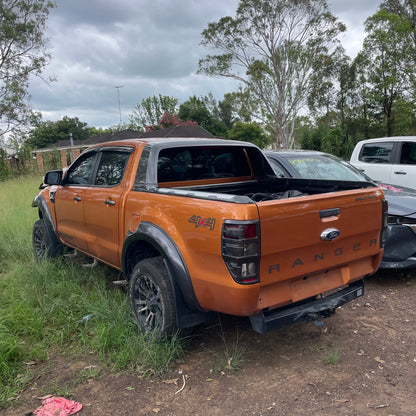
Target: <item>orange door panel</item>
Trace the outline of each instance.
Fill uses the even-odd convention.
[[[122,212],[123,196],[126,188],[126,184],[122,182],[131,155],[132,149],[127,149],[123,151],[116,149],[110,148],[106,150],[103,149],[99,158],[96,174],[93,180],[93,185],[86,190],[84,209],[88,247],[89,252],[94,256],[118,268],[120,267],[119,249],[120,251],[119,216]]]
[[[85,221],[87,225],[87,236],[89,251],[92,255],[97,257],[112,265],[120,267],[119,250],[119,217],[120,205],[122,200],[123,186],[109,188],[93,188],[88,190],[86,195],[84,207],[85,213]]]
[[[84,217],[84,209],[85,187],[69,186],[58,187],[56,194],[55,201],[56,223],[59,237],[66,243],[71,246],[78,248],[84,251],[88,250],[86,239],[86,227]]]

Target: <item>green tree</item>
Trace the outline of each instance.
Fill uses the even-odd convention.
[[[54,7],[54,2],[47,0],[11,0],[9,1],[0,1],[0,126],[0,136],[23,125],[30,124],[34,115],[30,106],[28,89],[30,76],[39,76],[51,57],[46,50],[46,43],[44,35],[49,10]]]
[[[137,104],[130,115],[130,122],[129,127],[136,130],[145,131],[146,126],[157,125],[165,113],[173,114],[177,113],[178,99],[172,97],[160,95],[154,96],[143,99],[140,104]]]
[[[227,129],[231,129],[235,121],[239,121],[247,123],[252,122],[252,120],[255,116],[259,105],[257,101],[249,93],[249,89],[244,91],[241,89],[237,91],[225,94],[222,100],[218,101],[213,97],[211,93],[207,96],[202,98],[203,102],[212,116],[216,119],[224,123]]]
[[[260,148],[264,148],[272,143],[264,132],[262,128],[259,124],[255,122],[247,123],[236,121],[233,126],[231,130],[229,130],[227,134],[227,138],[234,140],[239,140],[253,143],[260,147]]]
[[[117,124],[106,128],[98,127],[100,128],[94,127],[90,127],[89,130],[91,136],[97,134],[107,133],[111,133],[120,132],[130,128],[130,126],[129,125],[125,123],[121,124]]]
[[[42,148],[49,147],[58,142],[64,140],[69,140],[71,133],[74,142],[84,140],[91,136],[95,130],[88,127],[86,123],[80,121],[77,117],[71,118],[65,116],[63,119],[55,122],[49,121],[43,121],[36,123],[35,128],[29,133],[29,137],[25,143],[33,148]]]
[[[396,46],[402,48],[403,55],[402,58],[402,69],[410,85],[409,91],[411,92],[413,101],[416,101],[416,0],[384,0],[380,6],[380,10],[383,10],[387,13],[389,24],[401,35],[402,43]]]
[[[322,56],[322,59],[316,64],[314,72],[311,78],[311,86],[308,98],[308,106],[312,114],[316,117],[327,117],[328,123],[332,118],[330,113],[339,112],[339,117],[338,121],[344,127],[345,121],[348,111],[352,104],[352,99],[355,88],[354,82],[355,78],[355,74],[349,57],[345,54],[345,50],[341,47],[337,47],[333,54]]]
[[[361,80],[366,90],[364,94],[371,104],[370,110],[374,118],[385,125],[384,135],[393,136],[393,108],[396,100],[400,98],[406,100],[410,97],[408,92],[411,88],[410,79],[410,71],[414,74],[416,70],[408,68],[409,64],[409,57],[414,51],[410,37],[412,32],[410,24],[398,15],[380,7],[379,11],[365,21],[366,36],[364,40],[363,49],[357,57],[356,61],[361,72]]]
[[[196,122],[202,127],[214,135],[221,136],[225,135],[227,131],[227,125],[222,121],[212,115],[208,108],[203,100],[196,97],[197,96],[192,96],[187,101],[180,105],[178,115],[181,120],[187,120]]]
[[[413,103],[404,101],[403,99],[399,98],[394,103],[392,111],[393,117],[393,136],[401,136],[416,135],[416,123]]]
[[[326,0],[241,0],[237,9],[235,18],[223,17],[218,22],[210,23],[202,33],[202,45],[212,48],[219,54],[207,56],[199,62],[199,72],[211,76],[231,77],[241,83],[260,104],[256,116],[266,124],[267,129],[273,136],[278,147],[291,147],[293,143],[295,121],[300,108],[304,105],[309,93],[310,79],[318,60],[329,53],[338,42],[335,38],[346,28],[330,12]]]
[[[235,122],[237,120],[242,122],[249,123],[256,119],[258,114],[258,109],[262,106],[258,99],[251,94],[249,89],[245,89],[239,88],[240,90],[225,94],[222,102],[225,105],[230,107],[232,112],[232,117]]]
[[[224,95],[224,100],[218,102],[210,92],[209,95],[201,98],[202,101],[212,116],[223,123],[228,130],[232,127],[234,120],[233,111],[231,102],[226,100]]]

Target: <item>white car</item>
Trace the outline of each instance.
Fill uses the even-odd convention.
[[[357,143],[353,151],[350,161],[351,164],[374,180],[416,189],[416,136],[403,136],[399,137],[389,137],[364,140]]]

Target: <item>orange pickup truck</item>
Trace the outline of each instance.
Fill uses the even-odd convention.
[[[302,320],[313,320],[330,315],[339,306],[364,294],[362,278],[375,272],[382,258],[387,209],[382,190],[371,182],[353,182],[278,178],[259,148],[249,143],[216,139],[133,139],[99,144],[84,151],[66,172],[52,170],[46,174],[40,191],[31,205],[38,208],[39,218],[33,229],[33,248],[38,259],[56,256],[70,247],[122,271],[129,284],[129,294],[133,315],[140,329],[162,335],[169,335],[180,329],[194,326],[210,319],[213,312],[249,317],[254,330],[260,333]]]

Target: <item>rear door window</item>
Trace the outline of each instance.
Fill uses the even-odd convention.
[[[385,164],[392,163],[392,158],[393,142],[380,142],[378,143],[370,143],[364,144],[360,155],[359,160],[366,163],[378,163]]]
[[[412,165],[416,164],[416,142],[404,142],[402,146],[400,158],[400,164]]]

